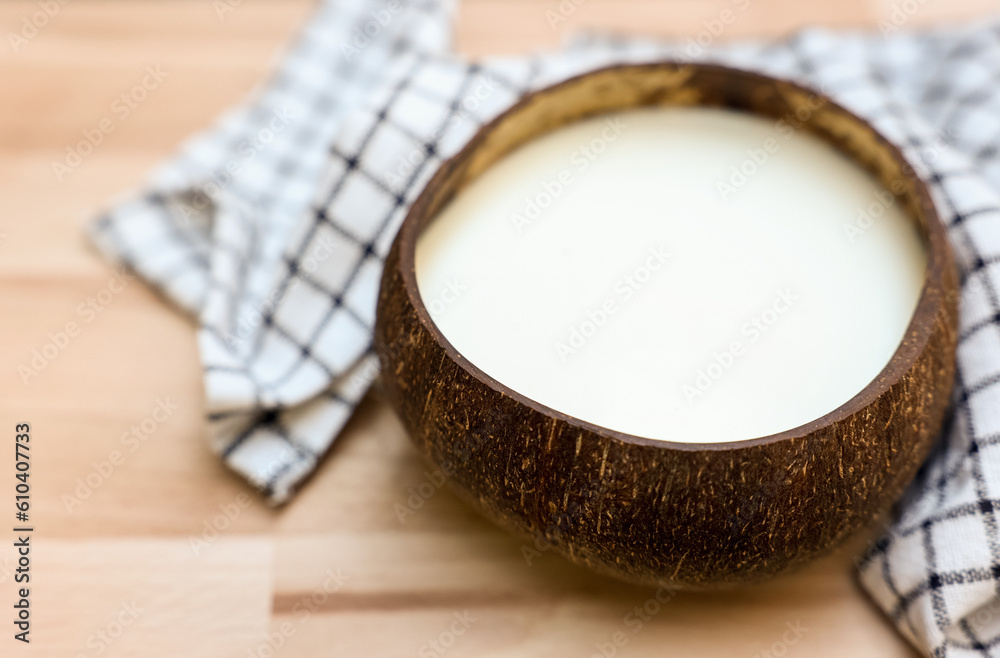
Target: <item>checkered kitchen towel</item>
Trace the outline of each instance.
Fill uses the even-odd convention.
[[[929,184],[950,233],[962,276],[959,370],[954,417],[938,450],[905,500],[897,521],[863,560],[860,580],[913,644],[933,656],[1000,656],[1000,107],[1000,21],[914,34],[897,30],[898,17],[882,22],[882,34],[809,30],[777,43],[748,42],[707,48],[696,40],[667,44],[642,40],[583,39],[561,53],[469,63],[448,55],[451,9],[445,0],[340,0],[322,4],[270,83],[154,173],[143,192],[125,199],[94,224],[91,238],[108,257],[126,263],[198,321],[212,448],[276,504],[284,503],[322,457],[377,373],[371,334],[382,260],[407,209],[442,159],[456,152],[482,123],[498,114],[525,92],[597,66],[666,57],[720,62],[797,80],[821,89],[869,120],[902,149]]]

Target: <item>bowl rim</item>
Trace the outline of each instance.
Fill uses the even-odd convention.
[[[615,64],[596,68],[529,92],[480,128],[459,151],[441,163],[407,212],[398,233],[398,265],[407,297],[419,322],[449,358],[477,381],[539,414],[562,422],[572,428],[624,443],[666,450],[692,451],[723,451],[757,447],[805,437],[853,416],[875,402],[908,373],[925,349],[934,331],[934,324],[950,292],[945,287],[945,277],[951,260],[946,230],[932,201],[927,187],[898,147],[889,141],[867,121],[821,92],[794,81],[718,64],[685,62],[672,59],[664,59],[653,62]],[[811,421],[783,431],[759,437],[712,443],[684,442],[638,436],[593,423],[557,410],[526,396],[485,372],[463,356],[433,321],[419,291],[415,268],[416,245],[423,228],[435,218],[427,216],[427,207],[433,203],[438,184],[452,174],[503,122],[525,109],[538,97],[578,83],[591,76],[632,69],[688,68],[689,67],[781,85],[818,98],[853,122],[870,130],[876,142],[900,165],[912,184],[911,193],[925,219],[925,230],[917,230],[926,255],[926,265],[919,297],[901,340],[888,362],[870,382],[853,396],[831,411]],[[829,144],[871,175],[859,161],[822,135],[813,136]],[[573,123],[577,120],[562,123],[529,139]],[[729,108],[752,115],[767,116],[741,108]],[[917,216],[905,209],[910,222],[918,223]]]

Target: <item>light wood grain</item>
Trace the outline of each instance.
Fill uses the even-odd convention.
[[[652,593],[591,575],[548,553],[526,565],[520,542],[483,521],[443,490],[401,524],[394,510],[426,476],[396,419],[376,394],[369,397],[318,472],[295,501],[279,512],[267,509],[207,451],[204,441],[202,393],[193,325],[137,281],[129,285],[90,323],[77,314],[77,306],[105,286],[113,271],[89,249],[81,233],[88,219],[116,194],[138,183],[156,162],[255,86],[312,7],[304,1],[246,0],[220,21],[208,0],[78,2],[68,4],[16,56],[0,42],[0,335],[0,437],[12,441],[15,422],[32,422],[35,548],[33,569],[34,641],[28,648],[0,634],[0,655],[97,656],[93,638],[133,602],[143,610],[101,656],[233,656],[267,655],[306,656],[416,656],[466,611],[476,619],[445,653],[456,656],[589,656],[620,631],[629,639],[618,655],[755,656],[780,640],[788,622],[809,628],[786,656],[914,655],[858,589],[852,577],[852,557],[866,546],[864,538],[803,572],[760,587],[726,594],[679,594],[635,634],[624,617]],[[559,30],[550,30],[543,13],[559,3],[540,0],[469,0],[461,6],[455,40],[465,53],[517,52],[554,45],[568,28],[599,26],[677,36],[694,33],[729,2],[682,0],[590,0]],[[837,25],[870,25],[891,9],[891,1],[847,0],[819,5],[780,0],[756,0],[724,37],[781,33],[812,20]],[[113,100],[137,82],[146,66],[159,64],[170,75],[65,181],[56,181],[50,163],[109,113]],[[16,368],[70,320],[83,330],[38,376],[23,384]],[[991,2],[927,3],[913,24],[984,14]],[[149,417],[159,399],[178,406],[133,453],[122,442],[122,434]],[[65,506],[82,481],[117,449],[125,459],[79,506]],[[38,5],[21,0],[0,5],[0,36],[16,28]],[[13,602],[13,548],[6,539],[0,552],[0,604]],[[192,543],[226,507],[239,510],[224,532],[193,549]],[[13,490],[13,450],[0,450],[0,501]]]

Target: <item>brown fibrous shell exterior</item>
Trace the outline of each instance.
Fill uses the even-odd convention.
[[[825,97],[790,82],[718,66],[666,62],[601,69],[533,93],[482,129],[460,153],[443,164],[410,210],[388,256],[379,295],[376,334],[383,390],[418,448],[461,498],[499,525],[553,549],[577,563],[624,580],[686,588],[708,588],[757,582],[798,566],[825,553],[891,507],[926,458],[943,422],[954,378],[957,311],[957,277],[945,234],[925,187],[899,152],[864,121]],[[702,106],[731,108],[771,118],[820,137],[857,162],[888,189],[915,224],[927,250],[927,271],[915,313],[895,354],[874,381],[838,409],[805,425],[771,436],[719,444],[699,444],[646,439],[599,427],[552,410],[501,384],[464,359],[435,326],[419,296],[414,266],[417,236],[461,188],[504,155],[534,137],[581,118],[641,106]]]

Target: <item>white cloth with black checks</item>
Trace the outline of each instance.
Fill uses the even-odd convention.
[[[91,236],[105,255],[127,264],[198,320],[212,447],[274,503],[284,503],[325,453],[378,371],[370,339],[382,261],[408,206],[442,160],[457,151],[479,127],[527,91],[601,65],[666,57],[720,62],[797,80],[822,90],[871,122],[904,151],[928,184],[948,228],[963,278],[955,410],[937,451],[900,506],[899,518],[861,561],[861,583],[915,645],[933,656],[1000,656],[1000,132],[1000,21],[915,34],[845,33],[811,29],[784,41],[737,43],[701,51],[694,43],[662,44],[654,41],[581,39],[562,53],[468,63],[447,54],[451,7],[443,0],[408,3],[343,0],[322,5],[267,87],[155,172],[145,190],[123,201],[95,223]]]

